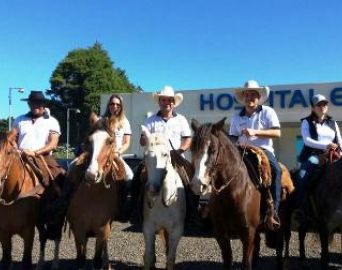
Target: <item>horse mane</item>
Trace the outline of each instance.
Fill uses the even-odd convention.
[[[88,136],[92,135],[95,132],[99,130],[101,130],[105,131],[111,136],[113,136],[115,130],[118,125],[118,121],[116,117],[114,116],[110,117],[104,117],[97,120],[93,125],[89,133],[88,132]]]
[[[6,145],[7,141],[7,133],[5,132],[0,132],[0,149],[1,149]]]
[[[204,148],[204,144],[209,140],[211,135],[213,132],[214,124],[210,123],[207,123],[203,124],[197,129],[196,134],[193,138],[191,146],[191,151],[197,153],[199,150]],[[236,156],[240,157],[239,151],[238,150],[236,146],[230,139],[228,135],[223,128],[219,128],[221,129],[215,130],[215,132],[217,136],[220,141],[225,143],[229,147],[224,147],[223,151],[230,150],[234,156]]]

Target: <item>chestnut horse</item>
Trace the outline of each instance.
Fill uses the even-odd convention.
[[[209,210],[213,225],[215,237],[221,249],[225,269],[232,269],[232,251],[230,243],[230,239],[237,238],[241,239],[243,246],[243,254],[242,265],[243,269],[251,269],[259,256],[260,242],[260,237],[259,232],[262,222],[260,210],[262,203],[262,194],[251,180],[245,164],[237,148],[230,140],[223,130],[225,118],[214,124],[205,124],[201,125],[195,120],[192,121],[192,128],[194,131],[193,141],[191,147],[192,156],[195,173],[191,183],[191,188],[197,194],[204,195],[211,192],[209,204]],[[283,239],[282,230],[276,232],[276,239],[277,265],[278,269],[282,269],[283,265],[282,259]]]
[[[31,269],[32,263],[32,251],[36,222],[38,217],[39,207],[39,199],[36,197],[43,191],[42,187],[29,169],[26,167],[18,150],[12,146],[12,139],[4,133],[0,133],[0,218],[0,241],[2,245],[3,254],[2,261],[2,265],[3,269],[9,269],[12,261],[11,254],[11,240],[13,235],[17,234],[23,238],[24,244],[24,251],[22,261],[23,265],[23,269]]]
[[[74,236],[77,253],[77,263],[78,269],[85,268],[86,250],[87,241],[89,237],[96,237],[96,244],[93,264],[96,269],[110,269],[107,242],[111,232],[111,222],[118,214],[119,207],[118,186],[118,180],[123,180],[124,176],[124,169],[114,151],[115,147],[115,138],[112,136],[111,125],[108,120],[105,118],[97,121],[93,127],[93,130],[87,138],[85,144],[85,152],[79,159],[74,161],[68,173],[69,181],[76,183],[67,214],[67,218]]]

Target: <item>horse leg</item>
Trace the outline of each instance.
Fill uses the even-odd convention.
[[[77,269],[84,269],[85,264],[86,260],[86,253],[87,239],[85,235],[82,236],[82,237],[79,235],[76,236],[75,232],[74,231],[75,243],[77,254],[77,259],[76,257],[77,265]]]
[[[219,236],[215,237],[220,247],[224,265],[224,268],[228,270],[232,269],[232,257],[231,240],[225,237],[222,237],[223,233],[221,236],[217,235]]]
[[[25,229],[21,236],[23,236],[22,237],[24,241],[24,252],[22,261],[23,265],[23,269],[31,269],[32,265],[32,252],[34,237],[34,227],[30,228]]]
[[[156,239],[154,227],[153,229],[152,226],[148,226],[144,225],[143,231],[145,244],[144,261],[144,265],[143,269],[145,270],[149,270],[155,267],[155,263],[156,259],[155,254],[155,239]]]
[[[60,245],[61,239],[55,239],[54,241],[55,245],[54,254],[54,260],[53,258],[51,269],[55,270],[59,269],[59,255]]]
[[[11,253],[12,249],[11,241],[12,235],[10,234],[6,234],[5,232],[1,232],[0,237],[0,241],[2,245],[2,250],[3,254],[2,259],[2,269],[6,270],[10,269],[12,261]]]
[[[278,270],[282,270],[283,268],[283,257],[284,239],[284,232],[285,228],[281,228],[277,230],[279,231],[274,232],[276,233],[276,252],[277,268]]]
[[[40,234],[40,240],[39,238],[40,246],[40,253],[39,258],[36,269],[37,270],[43,269],[43,267],[45,260],[45,249],[47,240],[43,232],[41,233],[39,230]]]
[[[104,229],[100,231],[97,235],[96,240],[95,253],[93,261],[94,268],[97,269],[101,269],[102,267],[107,270],[111,268],[110,267],[108,256],[107,244],[107,240],[110,234],[110,226],[111,225],[107,224]],[[107,251],[107,258],[105,258],[105,251]],[[105,259],[107,260],[105,262],[104,258]]]
[[[181,237],[183,233],[183,230],[181,229],[177,229],[172,232],[172,234],[169,234],[168,241],[167,259],[166,266],[166,270],[173,270],[175,267],[176,253],[178,244]]]
[[[256,228],[250,227],[247,231],[244,238],[246,239],[242,239],[243,245],[243,250],[242,269],[245,270],[251,270],[252,268],[253,257],[254,249],[254,244],[256,233]]]
[[[321,269],[328,269],[329,259],[329,246],[328,248],[329,242],[329,233],[327,227],[323,225],[320,225],[320,230],[319,235],[320,233],[321,251]]]
[[[260,239],[260,234],[257,230],[255,237],[254,246],[255,244],[253,258],[253,264],[252,262],[253,268],[255,268],[259,259],[260,253],[260,243],[261,237]]]
[[[299,242],[300,260],[303,265],[306,260],[305,243],[305,242],[307,227],[307,225],[303,223],[303,224],[300,225],[298,231],[299,238]]]

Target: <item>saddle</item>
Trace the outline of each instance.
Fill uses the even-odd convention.
[[[258,189],[267,188],[271,186],[272,180],[271,167],[267,156],[261,148],[254,146],[250,145],[244,146],[239,145],[238,148],[240,152],[243,156],[243,159],[247,168],[250,177],[252,181],[257,187]]]

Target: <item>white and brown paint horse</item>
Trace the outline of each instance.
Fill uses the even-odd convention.
[[[111,127],[114,127],[106,117],[97,121],[94,125],[92,131],[85,141],[85,152],[82,157],[74,162],[68,174],[71,182],[76,183],[75,190],[68,210],[67,217],[72,231],[74,235],[77,253],[77,263],[78,269],[82,269],[85,265],[87,241],[89,237],[96,237],[96,241],[95,254],[93,264],[95,269],[111,269],[109,261],[107,242],[111,232],[111,221],[118,215],[119,205],[118,182],[124,178],[124,169],[114,151],[115,147],[115,141]]]
[[[167,255],[166,270],[172,270],[175,266],[176,252],[178,244],[183,232],[186,209],[185,193],[182,181],[179,175],[173,167],[171,163],[171,156],[167,146],[169,142],[166,140],[164,135],[160,133],[151,134],[146,127],[142,126],[143,133],[147,139],[147,143],[144,149],[144,160],[147,172],[147,181],[145,186],[144,199],[144,212],[143,231],[145,242],[144,265],[145,270],[153,268],[155,263],[155,236],[158,231],[163,232],[166,242],[166,249]]]

